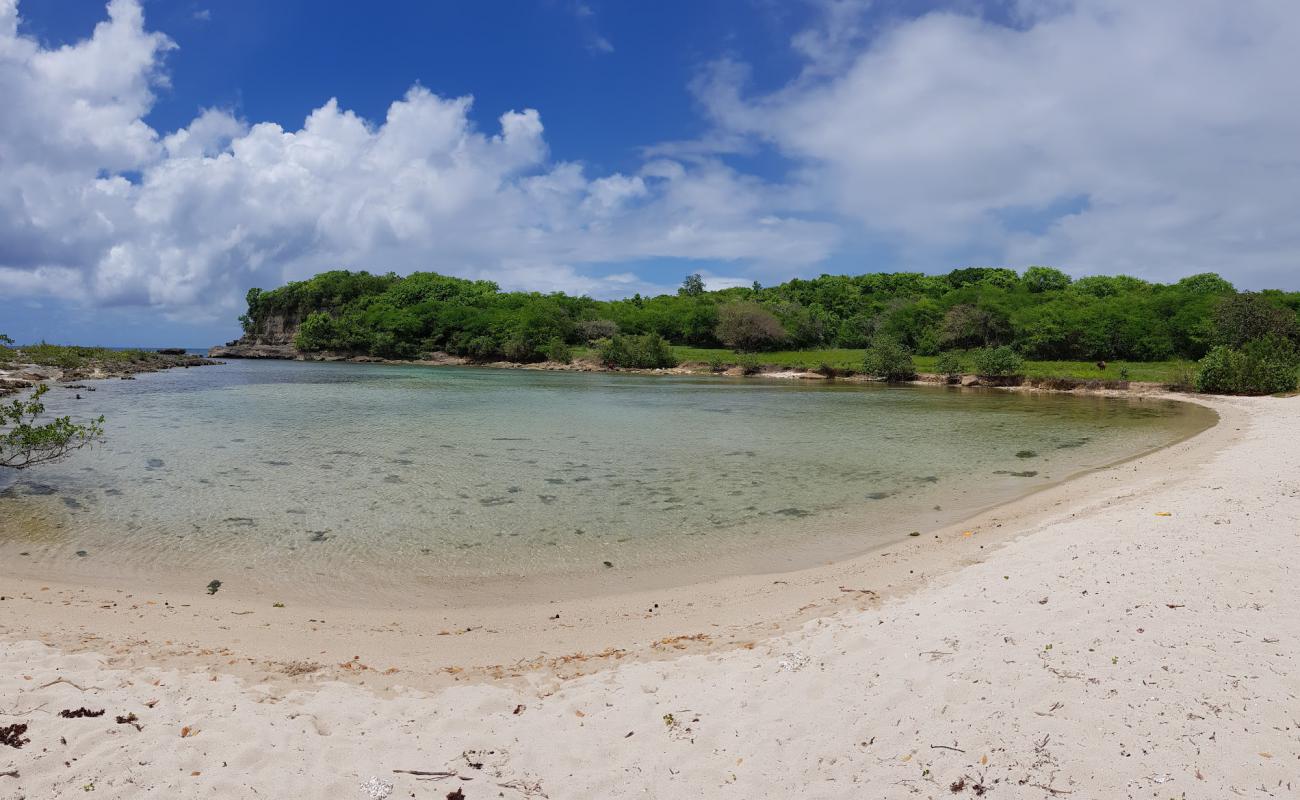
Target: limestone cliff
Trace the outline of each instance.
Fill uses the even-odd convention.
[[[210,348],[209,357],[242,358],[295,359],[302,355],[293,344],[302,320],[299,316],[269,314],[260,320],[256,327],[239,339]]]

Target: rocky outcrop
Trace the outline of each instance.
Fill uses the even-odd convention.
[[[46,364],[27,363],[21,360],[24,354],[20,348],[16,353],[19,360],[5,365],[0,370],[0,397],[34,387],[39,384],[62,383],[91,379],[106,379],[110,378],[133,379],[133,375],[176,368],[188,368],[194,366],[214,365],[220,363],[199,356],[152,353],[130,360],[87,358],[73,366],[63,367]]]
[[[299,352],[291,345],[273,345],[247,341],[246,337],[210,348],[208,354],[210,358],[276,359],[294,359],[299,357]]]
[[[254,330],[246,332],[242,338],[209,349],[208,357],[217,358],[282,359],[296,359],[302,355],[293,344],[301,323],[301,318],[295,315],[266,315],[258,324]]]

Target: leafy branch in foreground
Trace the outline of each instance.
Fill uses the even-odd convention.
[[[58,417],[49,422],[38,424],[38,420],[46,411],[41,399],[49,388],[41,383],[27,400],[16,400],[0,406],[0,467],[22,469],[62,458],[74,450],[102,440],[104,416],[83,424],[73,423],[70,417]]]

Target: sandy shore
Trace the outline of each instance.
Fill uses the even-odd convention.
[[[798,573],[754,576],[665,592],[432,613],[424,618],[344,609],[252,607],[236,598],[57,584],[0,568],[0,726],[27,723],[23,749],[0,746],[0,797],[104,796],[115,797],[368,797],[363,782],[393,783],[392,797],[444,797],[458,787],[466,797],[920,797],[989,796],[1160,797],[1290,796],[1300,762],[1300,718],[1291,666],[1300,644],[1300,618],[1289,606],[1300,548],[1300,399],[1214,400],[1222,423],[1190,441],[1056,487],[886,552]],[[103,717],[64,719],[60,709],[106,709]]]

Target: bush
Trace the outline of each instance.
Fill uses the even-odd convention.
[[[977,351],[974,357],[974,370],[977,375],[983,378],[1018,378],[1023,377],[1024,369],[1024,359],[1010,347],[1003,346],[995,348],[988,348]]]
[[[963,374],[964,367],[960,355],[953,352],[944,352],[938,358],[936,364],[936,370],[950,382],[954,383],[960,380]]]
[[[301,324],[294,340],[295,347],[299,350],[307,352],[334,349],[337,332],[334,320],[330,314],[323,312],[313,312]]]
[[[577,332],[585,341],[590,342],[613,337],[620,330],[615,322],[606,319],[583,320],[576,325]]]
[[[1300,383],[1297,368],[1300,364],[1295,348],[1286,340],[1273,338],[1248,342],[1240,349],[1221,345],[1212,349],[1200,362],[1195,384],[1197,391],[1208,393],[1256,395],[1295,391]]]
[[[647,369],[672,367],[677,365],[677,360],[667,342],[659,334],[650,333],[641,336],[625,335],[616,335],[599,343],[597,349],[601,363],[608,367],[638,368]]]
[[[722,306],[718,311],[718,322],[714,333],[720,341],[739,352],[751,352],[769,347],[786,339],[786,331],[775,315],[755,303],[747,302],[737,302]]]
[[[509,362],[524,363],[535,361],[537,352],[530,342],[524,338],[515,336],[509,339],[502,345],[501,352]]]
[[[739,357],[737,361],[737,365],[744,376],[760,374],[762,370],[762,366],[757,357],[753,355],[747,354]]]
[[[545,357],[549,361],[567,364],[572,361],[572,350],[569,345],[559,338],[553,338],[542,348],[542,352]]]
[[[885,338],[877,338],[867,350],[864,360],[864,371],[867,375],[893,382],[907,381],[916,378],[916,371],[911,353],[894,340]]]

